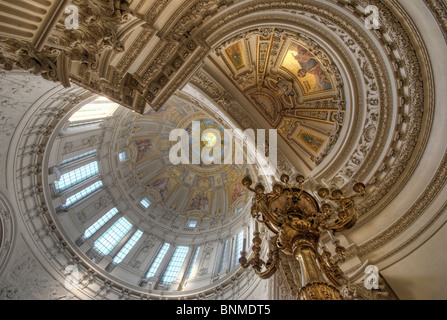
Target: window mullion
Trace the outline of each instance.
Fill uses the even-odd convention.
[[[186,258],[187,262],[188,261],[187,265],[185,269],[181,275],[181,281],[179,285],[178,290],[180,291],[184,288],[185,284],[188,279],[188,275],[193,272],[192,271],[193,266],[194,268],[196,254],[200,248],[200,246],[195,246],[188,254]]]
[[[80,168],[98,160],[96,156],[92,155],[84,158],[77,159],[72,162],[68,163],[58,166],[58,169],[61,175],[63,175],[70,172]]]
[[[93,246],[91,248],[86,254],[93,262],[97,263],[101,262],[104,257],[110,254],[113,249],[118,245],[129,232],[133,226],[125,217],[121,216],[114,224],[103,233],[93,242]]]
[[[111,257],[115,257],[118,252],[124,247],[127,242],[137,230],[137,226],[133,226],[129,231],[121,240],[109,254]]]
[[[126,258],[132,251],[135,247],[135,245],[139,242],[143,235],[143,232],[136,227],[133,227],[129,232],[128,236],[123,239],[124,243],[122,245],[116,246],[119,248],[115,254],[111,253],[111,256],[113,256],[112,260],[106,268],[106,271],[110,272],[114,270],[114,269],[119,263],[123,262]]]
[[[157,270],[154,276],[155,277],[157,278],[157,285],[160,281],[162,276],[166,270],[167,267],[174,253],[177,246],[171,245],[164,257]]]
[[[95,175],[75,185],[68,188],[69,189],[64,190],[57,195],[64,195],[66,199],[78,193],[99,181],[101,181],[99,175]]]
[[[94,236],[106,225],[112,220],[113,220],[115,216],[119,214],[118,210],[112,205],[105,210],[102,210],[96,215],[92,218],[86,223],[84,225],[84,233],[75,241],[76,245],[80,247],[86,240]],[[93,231],[92,229],[86,237],[86,234],[87,230],[88,230],[94,225],[97,223],[101,223],[100,220],[103,219],[107,219],[108,217],[107,221],[103,222],[104,224],[91,234],[89,234]]]
[[[119,212],[118,212],[107,222],[93,234],[88,238],[89,242],[93,243],[92,244],[91,246],[93,247],[93,245],[98,238],[103,234],[116,222],[122,217],[123,217],[123,214]]]

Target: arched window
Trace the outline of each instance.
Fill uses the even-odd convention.
[[[128,156],[126,151],[119,153],[119,160],[121,163],[126,161],[128,160]]]
[[[220,262],[218,272],[219,274],[223,269],[224,271],[225,265],[226,260],[227,252],[228,239],[227,239],[224,244]]]
[[[190,228],[195,228],[197,225],[197,219],[194,219],[192,218],[188,220],[187,227]]]
[[[72,124],[69,126],[75,126],[86,122],[90,122],[95,119],[99,119],[111,116],[118,107],[118,104],[115,103],[106,98],[101,97],[88,104],[84,106],[72,115],[68,121]]]

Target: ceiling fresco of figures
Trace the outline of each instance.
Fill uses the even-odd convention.
[[[184,225],[190,217],[197,219],[197,227],[194,231],[202,231],[219,226],[223,221],[232,217],[240,204],[246,205],[243,201],[248,195],[245,189],[240,182],[246,165],[217,165],[213,163],[208,165],[201,161],[197,164],[181,164],[175,165],[170,162],[169,150],[176,143],[168,140],[170,133],[173,129],[182,128],[188,132],[189,156],[190,161],[193,152],[197,152],[192,146],[192,136],[198,133],[201,137],[199,153],[204,147],[216,144],[219,140],[222,146],[222,156],[227,145],[224,133],[224,126],[208,114],[193,104],[174,95],[159,111],[149,111],[142,115],[129,114],[133,130],[125,130],[117,142],[123,146],[122,150],[127,150],[130,159],[124,163],[116,170],[123,171],[131,170],[136,173],[136,178],[129,181],[122,181],[124,190],[137,184],[142,195],[148,198],[152,204],[149,210],[156,222],[170,228],[173,224],[188,229]],[[192,132],[192,121],[197,121],[200,125],[200,132]],[[212,132],[220,133],[218,137],[210,133],[210,129],[217,130]],[[148,219],[146,215],[142,218]]]
[[[268,122],[271,127],[278,129],[279,134],[289,141],[295,152],[309,168],[313,168],[321,162],[335,143],[344,123],[346,107],[338,71],[333,65],[328,55],[311,39],[286,32],[282,29],[272,28],[265,28],[247,31],[244,35],[226,41],[215,49],[209,58],[213,66],[233,84]],[[318,48],[314,54],[309,47]]]

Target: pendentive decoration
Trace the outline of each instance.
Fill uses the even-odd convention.
[[[343,300],[338,287],[342,286],[344,274],[337,263],[345,261],[345,248],[340,245],[338,240],[334,238],[335,234],[348,230],[356,224],[358,216],[354,201],[355,197],[366,195],[365,184],[358,182],[353,184],[354,196],[344,196],[342,191],[335,186],[317,185],[315,197],[303,189],[303,184],[307,181],[302,174],[297,174],[293,184],[289,183],[290,177],[286,174],[282,174],[280,178],[281,182],[273,183],[272,192],[266,193],[263,183],[258,183],[252,188],[253,181],[248,175],[243,178],[242,183],[249,190],[255,193],[250,213],[255,220],[255,228],[252,248],[253,254],[249,261],[247,258],[245,242],[239,261],[244,269],[251,265],[258,276],[263,279],[271,277],[276,271],[279,264],[279,251],[294,257],[298,262],[301,270],[301,287],[298,293],[298,300]],[[263,224],[275,234],[270,239],[270,250],[268,254],[267,261],[263,261],[260,256],[262,242],[258,228],[258,222]],[[332,257],[327,247],[320,242],[320,238],[323,232],[328,232],[335,246],[336,258]],[[331,282],[327,282],[323,274]]]

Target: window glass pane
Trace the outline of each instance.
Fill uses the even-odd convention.
[[[188,273],[186,279],[189,279],[191,275],[193,268],[197,259],[200,248],[199,246],[196,250],[196,251],[193,258],[192,262],[188,271]]]
[[[97,150],[93,150],[88,152],[87,152],[77,156],[72,157],[68,159],[62,161],[61,164],[65,164],[81,158],[86,157],[91,155],[96,154]]]
[[[140,203],[146,208],[147,208],[151,205],[151,201],[146,197],[142,199]]]
[[[106,117],[112,115],[119,105],[111,101],[106,98],[99,98],[94,101],[86,105],[80,109],[71,116],[69,120],[70,122],[86,120],[98,119]]]
[[[109,254],[110,252],[129,231],[132,227],[132,225],[126,218],[122,217],[116,222],[100,237],[95,241],[93,248],[99,253],[103,255]]]
[[[146,275],[146,279],[147,278],[154,276],[161,262],[170,246],[170,244],[166,243],[165,243],[155,259]]]
[[[122,152],[119,154],[119,158],[120,162],[123,162],[127,160],[127,152]]]
[[[195,228],[197,224],[197,220],[193,219],[190,219],[188,222],[187,227],[191,228]]]
[[[98,124],[103,122],[103,120],[92,120],[88,121],[85,121],[73,123],[72,122],[69,126],[69,128],[72,128],[84,126],[95,124]]]
[[[65,205],[62,205],[63,209],[73,204],[92,193],[98,189],[103,186],[102,181],[97,181],[97,182],[84,189],[77,193],[67,199]]]
[[[71,171],[65,174],[63,174],[59,180],[54,182],[55,187],[57,192],[60,192],[74,185],[91,177],[99,172],[98,166],[98,162],[94,161],[86,165]]]
[[[113,259],[113,263],[117,264],[121,262],[126,256],[129,252],[142,236],[143,232],[139,230],[137,230],[125,245]]]
[[[240,252],[242,251],[242,247],[243,231],[240,232],[240,233],[236,235],[235,241],[235,245],[234,258],[233,266],[236,266],[240,257]]]
[[[224,268],[226,255],[227,247],[228,240],[226,240],[224,246],[222,256],[221,262],[219,270],[219,272],[223,270]]]
[[[115,208],[113,208],[110,210],[86,230],[84,234],[85,238],[89,238],[92,235],[98,230],[105,224],[114,216],[118,213],[118,210]]]
[[[178,246],[175,251],[162,278],[161,284],[170,285],[172,282],[176,280],[181,270],[181,268],[188,252],[189,248],[190,247],[184,246]]]

